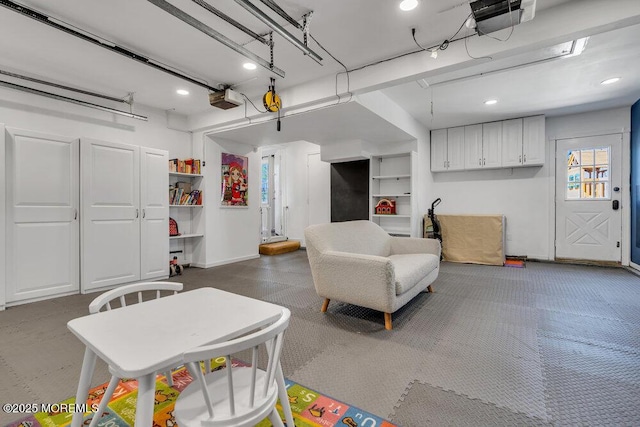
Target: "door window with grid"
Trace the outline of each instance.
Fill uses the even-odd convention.
[[[571,150],[567,150],[566,200],[595,200],[610,199],[611,195],[610,172],[610,147],[603,147],[599,148],[590,148]]]

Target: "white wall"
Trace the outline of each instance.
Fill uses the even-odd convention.
[[[506,254],[546,260],[555,258],[553,249],[555,222],[554,203],[555,139],[608,133],[616,130],[620,132],[629,126],[629,107],[574,115],[546,118],[546,161],[545,166],[481,171],[432,173],[434,183],[433,188],[435,197],[442,197],[442,202],[436,210],[436,214],[505,214],[507,219],[506,232],[507,230]],[[628,239],[628,232],[625,236],[623,230],[623,239]]]
[[[286,144],[285,155],[285,168],[282,173],[286,176],[285,181],[286,206],[288,206],[287,223],[287,235],[290,239],[300,241],[302,246],[306,246],[304,238],[304,230],[309,224],[309,197],[315,197],[326,200],[325,211],[319,216],[324,216],[326,222],[330,222],[330,188],[321,194],[308,194],[309,181],[330,183],[330,168],[328,162],[322,171],[317,171],[321,176],[311,176],[308,165],[308,155],[320,153],[320,147],[315,144],[303,141]]]
[[[251,146],[228,141],[218,138],[213,135],[207,136],[199,133],[194,135],[194,152],[198,152],[203,148],[206,165],[204,169],[205,189],[204,197],[206,224],[205,248],[194,255],[194,265],[206,268],[259,257],[258,248],[260,241],[260,180],[261,158],[258,152]],[[222,152],[248,157],[248,207],[221,207],[221,156]]]
[[[186,132],[167,129],[168,120],[164,111],[138,106],[134,106],[134,113],[149,117],[147,122],[138,120],[43,97],[0,88],[0,123],[4,123],[7,127],[13,127],[72,137],[87,137],[102,140],[168,150],[170,158],[191,158],[192,149],[191,134]],[[125,110],[129,106],[123,105],[115,108]]]

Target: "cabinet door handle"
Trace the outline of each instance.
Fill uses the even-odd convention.
[[[139,214],[139,210],[137,208],[136,210],[136,214],[135,218],[138,218]]]
[[[523,157],[523,162],[526,163],[526,153]]]
[[[78,214],[78,210],[74,208],[74,220],[77,220]]]
[[[145,209],[142,209],[142,214],[143,212],[142,216],[143,220],[146,216],[146,214]]]
[[[520,155],[519,158],[519,163],[522,163],[522,155]]]
[[[482,159],[479,159],[479,164],[481,167],[482,163]]]
[[[486,164],[486,160],[484,157],[483,160],[482,165],[484,166]]]
[[[443,167],[446,168],[447,167],[446,163],[446,159],[443,163]]]

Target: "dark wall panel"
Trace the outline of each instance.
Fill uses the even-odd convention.
[[[631,107],[631,255],[631,261],[636,264],[640,264],[640,99]]]
[[[331,164],[331,222],[339,222],[353,220],[369,220],[369,160],[355,161]]]

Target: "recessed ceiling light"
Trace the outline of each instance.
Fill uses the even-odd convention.
[[[417,7],[418,3],[418,0],[402,0],[399,6],[402,11],[408,11],[412,10]]]
[[[603,85],[607,85],[615,83],[619,81],[620,79],[620,77],[613,77],[615,78],[610,78],[605,80],[600,83]]]
[[[189,91],[188,91],[184,89],[180,89],[176,90],[176,93],[183,96],[189,95]]]
[[[248,70],[255,70],[257,68],[256,65],[256,64],[248,62],[243,64],[243,67]]]
[[[483,103],[486,105],[493,105],[497,103],[499,101],[495,99],[490,99],[492,100],[488,100]]]

